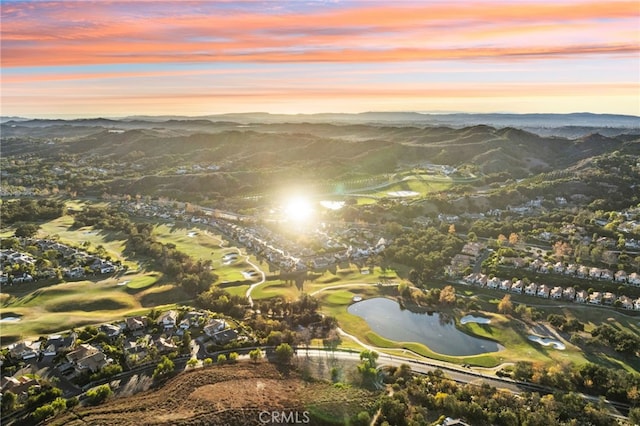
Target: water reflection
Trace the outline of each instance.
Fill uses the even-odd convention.
[[[412,312],[406,309],[401,309],[398,303],[392,300],[384,298],[373,298],[353,304],[348,308],[348,312],[363,318],[374,332],[388,339],[396,341],[415,342],[424,344],[436,353],[455,356],[465,356],[498,351],[500,346],[495,342],[475,337],[466,334],[457,329],[454,324],[454,318],[449,314],[434,312],[429,314]]]

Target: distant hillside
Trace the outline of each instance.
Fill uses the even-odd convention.
[[[185,192],[196,194],[213,193],[226,197],[240,194],[263,193],[273,186],[293,184],[312,185],[354,180],[374,175],[378,176],[427,163],[443,164],[456,167],[471,165],[483,175],[500,175],[504,178],[523,178],[541,173],[564,170],[606,153],[640,155],[640,136],[631,134],[607,136],[596,133],[570,139],[553,136],[544,136],[512,127],[496,128],[482,124],[460,128],[437,126],[406,126],[373,124],[306,123],[242,124],[228,121],[214,122],[203,119],[148,122],[142,119],[128,120],[91,119],[70,121],[40,120],[2,123],[1,150],[4,158],[29,156],[53,164],[58,161],[108,170],[98,181],[83,183],[95,192],[132,193],[161,193],[173,196]]]
[[[255,170],[297,166],[314,169],[326,162],[349,162],[350,170],[371,173],[377,166],[381,172],[392,171],[399,163],[430,162],[454,165],[473,163],[486,173],[506,171],[519,175],[528,175],[533,167],[548,169],[568,166],[580,160],[614,150],[638,154],[638,136],[609,137],[598,134],[572,139],[539,136],[533,133],[513,128],[496,129],[485,125],[480,125],[457,129],[445,127],[403,127],[360,125],[311,124],[264,124],[241,128],[235,123],[215,123],[204,121],[171,121],[151,124],[140,121],[135,122],[136,129],[124,130],[127,126],[110,120],[96,119],[63,124],[56,120],[31,122],[8,129],[3,125],[2,151],[6,155],[29,152],[44,155],[67,153],[89,156],[99,156],[114,162],[129,161],[132,154],[144,160],[159,159],[169,156],[178,156],[182,162],[197,162],[201,161],[233,163],[235,169]],[[38,138],[49,141],[52,135],[65,135],[56,143],[25,143],[23,137]]]
[[[85,127],[99,127],[119,129],[129,129],[155,127],[171,129],[211,131],[211,124],[215,122],[217,126],[226,125],[230,127],[241,125],[280,124],[325,124],[383,126],[442,127],[462,128],[471,126],[484,125],[496,128],[512,127],[522,129],[543,136],[558,136],[575,138],[594,133],[599,133],[609,136],[621,134],[640,134],[640,116],[583,113],[563,114],[465,114],[461,113],[439,114],[408,112],[369,112],[357,114],[298,114],[292,115],[260,113],[244,113],[211,115],[199,117],[161,116],[135,116],[116,119],[101,118],[66,120],[43,119],[33,120],[16,117],[2,117],[2,123],[7,123],[8,136],[16,133],[16,128],[50,127],[54,124]]]

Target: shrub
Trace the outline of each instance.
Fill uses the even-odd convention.
[[[90,404],[95,405],[99,404],[105,401],[108,397],[112,395],[113,392],[108,384],[103,385],[99,386],[88,391],[86,394]]]

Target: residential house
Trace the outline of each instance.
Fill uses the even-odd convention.
[[[142,316],[138,316],[134,317],[127,317],[125,321],[127,329],[131,331],[137,331],[145,329],[147,325],[147,318]]]
[[[563,263],[561,262],[557,262],[553,267],[554,272],[557,273],[563,273],[565,269],[565,267]]]
[[[150,341],[150,336],[146,335],[136,339],[130,339],[125,341],[123,345],[124,352],[127,363],[130,365],[134,364],[146,357],[148,353],[148,349]]]
[[[464,246],[461,251],[462,254],[466,254],[471,256],[474,258],[478,258],[484,246],[482,243],[478,242],[469,242],[464,245]]]
[[[484,274],[480,274],[475,283],[481,287],[485,287],[487,285],[488,277]]]
[[[72,363],[76,363],[79,360],[96,353],[101,352],[100,349],[90,344],[80,344],[74,351],[70,352],[66,355],[67,360]]]
[[[201,317],[202,319],[205,315],[204,313],[195,311],[191,311],[187,313],[186,313],[184,317],[184,318],[190,322],[190,326],[193,327],[199,327],[201,323]]]
[[[113,338],[119,336],[122,330],[120,327],[112,324],[102,324],[99,328],[100,331],[105,333],[109,338]]]
[[[84,277],[84,269],[80,267],[77,267],[73,268],[64,270],[64,276],[71,279],[79,278]]]
[[[545,284],[544,284],[540,286],[537,291],[537,295],[538,297],[549,298],[551,288]]]
[[[191,323],[189,319],[188,318],[184,318],[179,324],[179,329],[185,331],[183,330],[187,330],[191,327]]]
[[[604,292],[602,296],[602,303],[609,305],[613,304],[615,302],[616,298],[615,294],[614,294],[610,292]]]
[[[628,277],[627,273],[623,270],[620,270],[616,272],[614,278],[616,282],[626,282]]]
[[[158,353],[167,353],[176,351],[178,349],[176,344],[169,338],[160,337],[155,341],[155,345],[158,351]]]
[[[589,295],[589,300],[587,301],[591,304],[593,304],[600,305],[602,302],[602,293],[598,292],[594,292]]]
[[[531,283],[525,287],[525,294],[530,295],[536,295],[538,287],[538,285],[534,283]]]
[[[104,353],[100,351],[81,359],[76,362],[76,370],[78,373],[91,372],[93,373],[98,371],[108,364],[108,362]]]
[[[513,283],[510,289],[511,292],[518,293],[522,293],[524,288],[524,284],[522,280],[518,280],[514,283]]]
[[[614,276],[614,274],[611,270],[607,269],[602,269],[600,275],[600,279],[607,280],[612,280]]]
[[[577,276],[581,278],[585,278],[585,277],[589,276],[590,270],[590,268],[586,266],[582,265],[581,265],[577,268],[576,272]]]
[[[161,315],[160,316],[157,321],[157,324],[162,324],[165,330],[175,328],[176,326],[178,314],[177,312],[173,310],[168,310],[170,311],[165,312]]]
[[[571,287],[568,287],[563,290],[563,297],[566,299],[570,300],[574,300],[576,296],[576,293],[575,288]]]
[[[103,352],[98,348],[89,344],[81,344],[77,349],[67,354],[66,359],[74,365],[75,371],[79,374],[86,372],[96,372],[103,368],[107,364],[107,360]]]
[[[211,337],[216,343],[220,345],[224,345],[233,341],[238,338],[238,332],[233,329],[226,329],[216,333]]]
[[[213,337],[216,333],[225,329],[226,327],[226,321],[223,319],[211,319],[208,324],[204,326],[203,330],[205,334],[211,337]]]
[[[550,298],[555,299],[559,299],[562,297],[563,293],[563,288],[558,286],[555,286],[551,291],[549,295]]]
[[[628,275],[628,283],[635,286],[640,286],[640,274],[636,273],[638,272],[634,272]]]
[[[570,264],[565,268],[563,273],[566,275],[576,275],[578,268],[578,266],[574,264]]]
[[[500,284],[500,279],[496,277],[493,277],[487,281],[487,288],[494,289],[498,288]]]
[[[590,268],[588,275],[590,278],[599,279],[601,275],[602,269],[595,267],[591,267],[593,268]]]
[[[623,295],[618,300],[620,301],[621,307],[628,310],[632,310],[634,307],[634,305],[633,300],[628,297]]]
[[[22,341],[9,346],[9,354],[13,359],[18,360],[18,359],[27,360],[36,358],[38,356],[40,343],[38,342]]]
[[[44,345],[43,356],[53,356],[57,355],[61,351],[66,351],[72,349],[75,345],[77,339],[77,335],[74,331],[64,338],[60,335],[50,335]]]
[[[535,271],[541,270],[540,269],[543,267],[544,263],[545,262],[538,258],[539,259],[536,259],[530,263],[529,268]]]
[[[504,291],[508,291],[510,290],[512,286],[512,282],[509,280],[504,280],[502,281],[501,282],[499,288]]]
[[[639,311],[640,311],[640,298],[638,298],[638,299],[634,301],[634,310]]]
[[[36,379],[25,376],[21,376],[17,378],[9,376],[4,376],[1,381],[1,390],[3,394],[8,391],[20,396],[27,393],[30,387],[35,386],[40,386]]]
[[[577,292],[575,296],[575,301],[579,303],[584,303],[588,300],[589,296],[589,295],[586,290],[581,290]]]

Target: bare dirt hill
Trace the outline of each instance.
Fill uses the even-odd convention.
[[[296,372],[287,373],[268,363],[253,364],[241,363],[235,365],[218,366],[186,372],[171,379],[157,389],[126,397],[116,397],[99,406],[93,407],[77,407],[73,411],[55,419],[49,424],[76,426],[91,424],[112,425],[261,425],[270,412],[298,413],[298,419],[302,421],[306,413],[310,420],[309,424],[322,425],[345,424],[349,418],[370,407],[376,399],[376,394],[354,387],[339,387],[323,381],[306,381]]]

